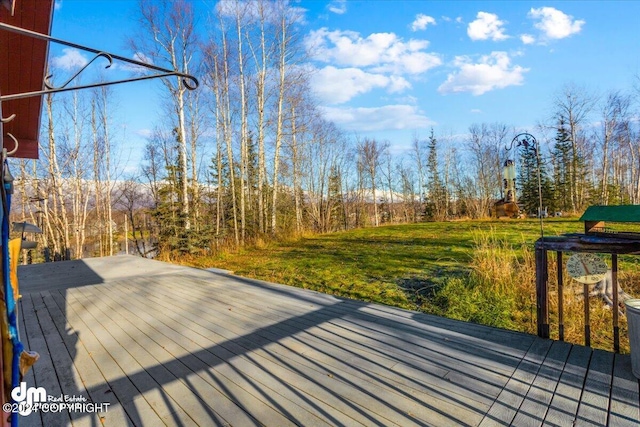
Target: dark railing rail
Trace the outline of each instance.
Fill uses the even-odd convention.
[[[612,284],[612,316],[613,350],[619,352],[620,348],[618,266],[618,255],[623,254],[640,255],[640,240],[611,237],[601,235],[575,234],[569,234],[561,236],[545,237],[538,240],[535,245],[536,281],[537,316],[537,335],[544,338],[550,338],[549,292],[548,251],[556,252],[557,270],[556,274],[558,285],[558,339],[564,341],[565,337],[564,322],[563,279],[563,253],[574,253],[578,252],[610,254],[611,258]],[[589,299],[589,284],[583,284],[584,300],[584,342],[586,346],[591,346],[591,329]]]

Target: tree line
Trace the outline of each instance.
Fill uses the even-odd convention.
[[[518,129],[500,122],[472,124],[464,135],[436,134],[433,128],[426,138],[416,133],[409,149],[399,153],[393,149],[399,142],[349,135],[324,118],[310,89],[309,53],[302,44],[302,16],[287,0],[220,1],[204,28],[198,24],[192,4],[187,1],[144,1],[140,1],[138,32],[130,38],[131,49],[156,64],[166,64],[183,73],[194,73],[201,81],[201,88],[190,92],[179,78],[164,78],[164,117],[147,142],[138,172],[127,174],[118,149],[125,143],[113,120],[118,105],[111,91],[105,88],[46,98],[39,161],[19,163],[17,215],[43,228],[42,244],[58,254],[70,250],[73,256],[108,255],[121,251],[124,234],[131,243],[130,251],[146,256],[177,253],[197,253],[308,232],[325,232],[391,223],[487,217],[495,200],[503,197],[502,166],[509,156],[518,162],[518,201],[524,213],[538,212],[538,165],[544,206],[550,212],[578,213],[591,204],[640,204],[640,87],[598,95],[576,84],[567,84],[556,92],[547,117],[529,132],[536,134],[538,149],[505,150]]]

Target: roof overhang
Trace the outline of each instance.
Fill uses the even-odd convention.
[[[6,95],[43,90],[48,52],[48,41],[21,34],[0,30],[0,95]],[[2,101],[2,114],[5,118],[16,115],[12,121],[4,124],[3,146],[9,151],[14,149],[14,141],[8,137],[6,133],[11,133],[19,142],[18,150],[14,153],[13,157],[37,159],[38,155],[38,140],[42,107],[42,96]],[[1,0],[0,5],[0,22],[44,34],[50,35],[53,11],[53,0]]]

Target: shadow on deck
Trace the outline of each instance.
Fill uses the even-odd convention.
[[[632,376],[629,357],[521,334],[373,304],[341,299],[320,293],[127,256],[118,256],[20,267],[22,339],[28,349],[38,351],[42,357],[25,379],[30,386],[44,387],[50,396],[74,396],[96,404],[109,403],[107,412],[92,413],[71,411],[34,413],[21,419],[21,426],[123,426],[300,425],[307,426],[516,425],[638,425],[639,414],[638,381]]]

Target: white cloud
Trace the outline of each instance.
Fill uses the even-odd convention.
[[[584,20],[574,20],[572,16],[566,14],[559,10],[552,7],[544,7],[536,9],[531,9],[528,15],[530,18],[539,21],[534,24],[534,27],[541,31],[543,37],[548,40],[561,39],[571,36],[580,32],[585,22]]]
[[[149,57],[149,56],[142,52],[138,52],[134,53],[133,58],[135,60],[146,64],[153,65],[153,58]]]
[[[71,48],[65,48],[61,51],[64,53],[60,56],[54,57],[51,60],[51,65],[55,68],[62,69],[68,71],[75,70],[81,68],[87,64],[88,60],[83,56],[79,50]]]
[[[413,105],[417,105],[418,103],[418,99],[416,96],[410,95],[405,95],[401,97],[395,97],[396,102],[401,103]]]
[[[405,42],[394,33],[374,33],[363,39],[359,33],[351,31],[330,31],[324,28],[311,32],[307,38],[306,43],[316,60],[347,67],[373,67],[376,72],[387,72],[419,74],[443,63],[438,55],[424,51],[430,43],[425,40],[412,40]]]
[[[327,7],[330,12],[342,15],[343,14],[347,12],[346,0],[332,0]]]
[[[470,57],[466,56],[462,56],[456,57],[453,65],[459,68],[456,72],[449,74],[447,80],[437,89],[441,93],[447,93],[470,92],[474,95],[480,95],[492,90],[499,89],[514,85],[522,85],[524,80],[524,74],[530,70],[517,65],[513,66],[507,52],[498,51],[481,57],[479,62],[474,63]]]
[[[407,89],[411,89],[411,84],[403,77],[393,75],[389,77],[389,83],[387,89],[389,93],[400,93]]]
[[[154,132],[153,130],[149,129],[139,129],[134,132],[134,133],[139,136],[145,139],[149,139],[153,136]]]
[[[411,87],[410,83],[402,77],[396,76],[387,77],[381,74],[368,73],[358,68],[338,68],[331,66],[326,66],[315,73],[311,83],[313,91],[327,104],[339,104],[347,102],[356,96],[370,91],[377,88],[387,89],[388,93],[397,93],[402,91]]]
[[[374,131],[397,130],[426,128],[436,124],[414,106],[408,105],[387,105],[387,106],[368,108],[348,108],[326,107],[322,108],[326,119],[333,122],[343,129],[352,131],[369,132]]]
[[[523,44],[531,44],[535,43],[535,37],[529,34],[522,34],[520,37],[521,40]]]
[[[473,114],[481,114],[482,112],[482,110],[478,109],[472,109],[469,111]]]
[[[421,52],[416,52],[409,55],[403,55],[401,54],[389,61],[379,66],[372,68],[372,71],[384,73],[386,72],[390,73],[401,74],[419,75],[429,70],[442,64],[442,60],[440,56],[436,54]]]
[[[433,17],[423,14],[418,14],[414,20],[411,25],[411,31],[425,30],[428,25],[436,25],[436,21]]]
[[[509,38],[504,32],[503,26],[505,22],[498,19],[498,15],[480,11],[477,15],[477,19],[468,24],[467,35],[473,40],[486,40],[490,39],[494,41],[500,41]]]
[[[57,10],[55,11],[62,9],[63,3],[63,1],[61,0],[56,0],[54,4],[54,10]]]
[[[148,70],[143,67],[135,64],[127,63],[117,63],[117,69],[125,71],[132,72],[138,74],[142,74]],[[141,52],[136,52],[132,57],[133,60],[147,64],[153,65],[153,58],[150,57]]]
[[[354,31],[330,31],[325,28],[310,32],[305,40],[306,46],[315,61],[323,63],[323,67],[318,67],[313,75],[311,83],[313,90],[326,105],[333,105],[345,103],[358,96],[380,88],[391,94],[400,94],[413,87],[408,77],[419,76],[431,69],[442,64],[441,56],[426,51],[429,45],[428,40],[412,39],[406,41],[392,33],[375,33],[365,37]]]

